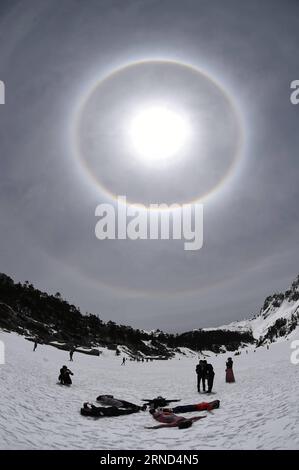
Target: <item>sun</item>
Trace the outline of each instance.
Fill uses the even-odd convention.
[[[145,161],[149,163],[154,163],[166,160],[179,154],[187,140],[189,132],[189,127],[186,120],[181,115],[166,107],[160,106],[154,106],[143,110],[135,115],[131,121],[130,130],[130,137],[137,155]]]

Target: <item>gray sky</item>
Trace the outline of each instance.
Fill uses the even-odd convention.
[[[299,250],[298,193],[299,107],[290,104],[290,82],[299,78],[299,3],[294,1],[173,0],[48,0],[2,1],[0,5],[0,79],[6,83],[6,104],[0,107],[0,247],[1,271],[21,281],[29,280],[38,288],[51,292],[60,291],[64,297],[85,311],[98,312],[103,319],[144,328],[160,328],[170,331],[179,331],[206,326],[214,326],[250,316],[259,309],[266,295],[285,288],[299,272],[298,254]],[[74,123],[80,107],[96,82],[121,66],[148,59],[175,61],[198,68],[214,80],[234,103],[241,117],[244,141],[238,161],[222,186],[204,201],[204,246],[200,251],[184,252],[181,241],[98,241],[94,234],[96,205],[109,200],[79,161],[74,150]],[[191,163],[184,174],[170,170],[162,174],[140,169],[141,184],[137,184],[138,169],[132,173],[121,163],[119,149],[100,136],[98,166],[94,173],[115,191],[122,190],[124,181],[138,203],[157,194],[177,201],[194,196],[197,189],[197,173]],[[99,126],[108,122],[112,128],[117,120],[117,111],[136,87],[121,79],[99,96],[98,113]],[[229,149],[222,140],[228,114],[223,103],[214,97],[202,107],[215,121],[214,146]],[[181,94],[195,117],[203,83],[182,78]],[[224,162],[225,152],[211,154],[211,172]],[[103,95],[113,97],[105,103],[113,116],[107,122]],[[195,144],[191,158],[196,163]],[[210,134],[206,142],[214,141]]]

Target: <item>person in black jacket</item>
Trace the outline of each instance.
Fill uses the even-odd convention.
[[[207,363],[206,366],[206,374],[208,386],[208,393],[211,393],[212,391],[214,379],[215,374],[214,371],[213,367],[211,364]]]
[[[202,384],[203,392],[207,391],[206,390],[206,361],[202,360],[200,360],[198,365],[196,366],[197,382],[197,389],[199,393],[200,391],[200,385],[202,381]]]
[[[69,350],[70,361],[73,361],[73,355],[75,351],[75,347],[71,347],[70,352]]]
[[[62,385],[70,385],[72,384],[72,380],[70,376],[74,374],[64,365],[60,370],[59,380]]]

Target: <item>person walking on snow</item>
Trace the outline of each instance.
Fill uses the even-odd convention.
[[[73,346],[70,350],[69,354],[70,358],[70,361],[73,362],[73,356],[75,349]]]
[[[34,353],[37,348],[37,344],[38,345],[36,338],[34,341],[34,345],[33,349]]]
[[[121,365],[125,365],[126,361],[126,359],[124,356],[121,364]]]

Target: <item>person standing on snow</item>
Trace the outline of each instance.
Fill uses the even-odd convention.
[[[127,358],[123,357],[122,364],[120,365],[125,365],[126,361],[126,359]]]
[[[208,387],[208,393],[211,393],[212,391],[214,380],[215,373],[213,368],[212,364],[207,363],[206,366],[206,375]]]
[[[229,383],[234,383],[235,381],[233,370],[233,362],[231,358],[229,357],[226,363],[226,382]]]
[[[202,385],[203,391],[204,393],[206,391],[205,384],[206,386],[205,380],[206,382],[206,366],[205,361],[201,360],[200,360],[198,365],[196,366],[197,382],[197,389],[200,394],[200,385],[202,381]]]

